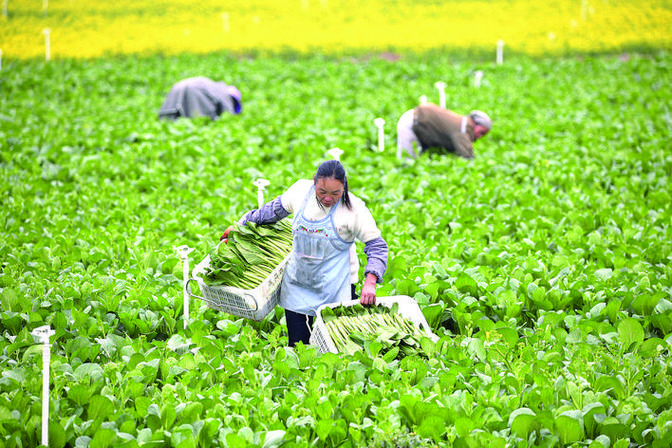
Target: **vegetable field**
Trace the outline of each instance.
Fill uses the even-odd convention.
[[[56,332],[51,338],[49,447],[481,447],[669,447],[672,443],[672,112],[672,53],[655,49],[640,53],[578,54],[570,58],[505,54],[503,65],[467,52],[379,53],[367,50],[349,55],[270,53],[264,57],[220,51],[198,54],[109,56],[87,59],[4,58],[0,72],[0,447],[32,447],[41,445],[42,349],[30,332],[46,324]],[[268,178],[267,199],[278,196],[298,178],[310,178],[333,146],[341,148],[351,191],[366,201],[390,248],[389,267],[378,296],[413,296],[439,340],[422,339],[422,353],[398,358],[366,349],[347,354],[320,354],[313,345],[289,349],[281,307],[259,323],[216,312],[193,298],[185,329],[182,266],[175,248],[188,244],[192,267],[210,253],[224,230],[257,204],[256,178]],[[418,104],[421,94],[438,103],[437,81],[446,82],[447,107],[461,113],[480,108],[494,119],[493,131],[475,144],[475,160],[430,154],[416,160],[396,158],[396,122],[402,113]],[[157,111],[174,81],[199,74],[237,85],[243,93],[244,113],[211,122],[205,119],[158,122]],[[385,149],[379,153],[375,118],[385,119]],[[484,72],[480,88],[473,83],[476,70]],[[362,270],[366,260],[358,244]]]

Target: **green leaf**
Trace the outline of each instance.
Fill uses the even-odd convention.
[[[161,409],[161,413],[160,417],[163,428],[169,431],[173,426],[177,417],[177,412],[173,404],[165,404]]]
[[[633,318],[627,318],[620,321],[618,325],[618,330],[619,340],[627,351],[630,351],[630,347],[641,344],[644,339],[644,330],[639,322]]]
[[[438,415],[428,414],[424,414],[418,427],[417,430],[418,435],[424,438],[430,438],[438,442],[446,432],[446,423],[444,419]]]
[[[601,402],[594,402],[586,405],[582,410],[583,415],[582,419],[586,429],[586,433],[588,437],[593,438],[597,435],[598,422],[595,415],[606,414],[606,410],[604,406]]]
[[[628,426],[622,423],[614,417],[608,417],[603,420],[600,426],[599,431],[608,437],[613,441],[623,438],[629,438],[630,434],[630,430]]]
[[[281,446],[284,437],[287,431],[281,430],[273,430],[265,433],[263,440],[262,448],[276,448]]]
[[[50,421],[48,428],[48,443],[50,448],[61,448],[65,447],[67,440],[67,435],[63,427],[60,422],[56,421]]]
[[[104,419],[110,415],[115,412],[115,406],[113,402],[108,398],[104,396],[99,395],[95,395],[91,397],[88,408],[88,414],[90,419],[95,420],[100,419]]]
[[[110,448],[114,447],[117,439],[116,431],[106,428],[100,428],[94,435],[91,441],[90,446],[92,448]]]
[[[0,304],[3,310],[7,311],[8,310],[17,313],[25,311],[18,296],[16,292],[13,288],[3,288],[0,294]]]
[[[84,406],[88,402],[92,395],[95,390],[87,385],[74,384],[69,388],[67,396],[77,404],[80,406]]]
[[[600,376],[595,380],[594,387],[596,391],[606,392],[611,390],[618,400],[623,399],[625,394],[625,390],[623,385],[620,379],[616,377],[606,376]]]
[[[437,329],[441,325],[443,318],[443,312],[446,305],[436,303],[422,307],[421,310],[429,326],[433,329]]]
[[[486,357],[485,347],[484,349],[483,341],[477,338],[465,338],[466,347],[467,349],[467,353],[472,357],[485,361]]]
[[[583,420],[581,411],[575,410],[571,411],[566,411],[556,418],[555,423],[555,431],[559,436],[560,440],[563,445],[570,444],[582,440],[584,436],[583,431]]]
[[[604,268],[606,269],[600,269],[595,271],[593,274],[598,280],[605,281],[611,278],[613,273],[613,270],[609,268]]]
[[[422,337],[420,340],[420,344],[423,352],[428,356],[430,356],[430,357],[434,355],[436,350],[436,343],[431,339],[427,337]]]
[[[520,408],[515,410],[510,414],[508,424],[511,429],[512,433],[526,440],[532,430],[534,430],[535,414],[530,408]]]
[[[474,297],[479,297],[478,290],[479,292],[478,283],[474,279],[462,271],[458,276],[458,277],[455,283],[455,288],[459,291],[463,293],[469,294]]]
[[[152,403],[152,402],[148,397],[144,396],[138,396],[135,400],[135,408],[137,412],[137,414],[142,416],[150,414],[149,413],[149,407]]]
[[[317,423],[315,431],[320,440],[322,440],[325,445],[329,436],[334,425],[334,421],[329,418],[324,418],[322,419],[317,419]]]
[[[503,340],[507,345],[512,350],[517,344],[519,340],[518,332],[510,327],[499,327],[495,329],[502,337]]]

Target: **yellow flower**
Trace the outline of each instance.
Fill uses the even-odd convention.
[[[492,51],[494,61],[497,41],[505,41],[504,53],[513,52],[535,55],[557,55],[579,51],[616,51],[633,47],[670,48],[672,41],[672,12],[664,0],[642,2],[635,0],[551,0],[544,2],[528,0],[499,0],[467,2],[456,0],[437,2],[424,1],[328,0],[249,0],[243,2],[222,2],[218,0],[167,0],[159,2],[122,0],[102,3],[89,0],[73,0],[48,3],[46,14],[42,9],[42,3],[31,0],[8,1],[8,15],[0,17],[0,48],[6,58],[45,57],[47,43],[42,29],[50,28],[49,48],[52,58],[67,57],[84,58],[115,54],[179,53],[183,52],[202,53],[224,50],[278,50],[290,48],[300,51],[316,50],[333,53],[349,50],[402,50],[420,51],[437,48]]]

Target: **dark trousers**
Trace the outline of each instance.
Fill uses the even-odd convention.
[[[294,312],[289,310],[285,310],[285,316],[288,333],[288,345],[291,347],[295,346],[299,341],[307,345],[309,344],[309,340],[311,333],[314,320],[314,316],[311,316]],[[355,284],[351,284],[351,299],[356,301],[359,297],[355,291]]]

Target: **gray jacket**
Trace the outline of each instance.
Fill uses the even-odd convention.
[[[222,82],[217,82],[205,77],[193,77],[178,82],[171,87],[158,113],[160,119],[176,119],[180,117],[188,117],[207,116],[214,120],[224,112],[235,113],[235,100],[227,90],[227,85]]]

